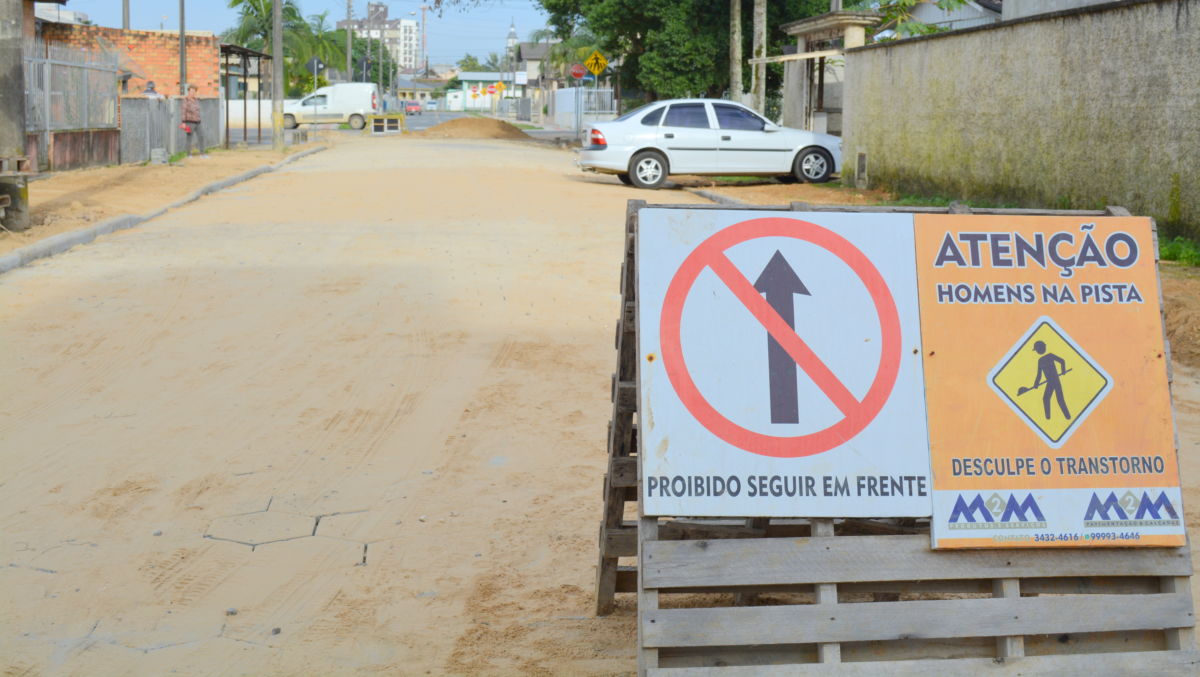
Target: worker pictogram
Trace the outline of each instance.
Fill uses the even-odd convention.
[[[594,75],[598,75],[604,71],[608,65],[607,59],[598,51],[593,51],[593,52],[584,63],[587,69]]]
[[[989,385],[1052,449],[1061,446],[1112,388],[1112,379],[1091,357],[1047,316],[1038,320],[989,374]]]

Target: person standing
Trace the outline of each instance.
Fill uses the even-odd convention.
[[[199,154],[204,155],[203,139],[200,134],[201,117],[200,108],[200,103],[197,97],[198,89],[196,85],[188,85],[187,94],[182,103],[182,118],[183,126],[187,136],[187,155],[191,157],[192,153],[193,138],[195,140]]]

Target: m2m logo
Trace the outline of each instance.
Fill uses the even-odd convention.
[[[1180,525],[1179,515],[1165,492],[1159,492],[1157,499],[1151,499],[1150,492],[1143,491],[1140,497],[1131,491],[1127,491],[1118,499],[1115,492],[1111,492],[1102,501],[1098,493],[1093,493],[1084,518],[1084,527],[1125,527],[1140,526],[1151,527]]]
[[[949,529],[1045,529],[1047,524],[1040,507],[1032,494],[1027,494],[1024,500],[1018,500],[1016,495],[1010,494],[1005,498],[998,493],[994,493],[985,500],[981,494],[976,494],[969,504],[962,493],[958,495],[949,519]]]

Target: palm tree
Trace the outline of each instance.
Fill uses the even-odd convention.
[[[228,7],[239,10],[237,25],[222,34],[222,39],[230,43],[237,44],[260,51],[269,52],[271,45],[271,35],[273,0],[228,0]],[[289,35],[300,25],[307,25],[300,13],[299,7],[294,0],[285,0],[282,10],[284,30],[285,55],[294,45],[294,39],[289,40]]]
[[[306,92],[328,83],[322,76],[313,83],[313,74],[307,71],[306,64],[315,57],[327,64],[339,64],[345,62],[344,41],[344,34],[340,31],[331,30],[328,21],[328,12],[309,16],[309,21],[295,28],[293,32],[295,49],[285,49],[287,56],[285,62],[286,80],[293,91]]]

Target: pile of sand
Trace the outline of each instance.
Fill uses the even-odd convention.
[[[1167,336],[1170,343],[1172,357],[1178,362],[1193,367],[1200,367],[1200,279],[1196,275],[1194,268],[1163,262],[1161,270],[1163,301]]]
[[[429,138],[486,139],[505,139],[528,140],[530,137],[516,127],[505,122],[489,118],[473,117],[465,117],[451,120],[437,125],[420,132],[415,132],[414,136]]]

